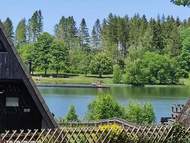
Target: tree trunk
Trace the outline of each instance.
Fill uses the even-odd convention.
[[[99,78],[102,78],[102,73],[100,71],[99,76]]]
[[[47,69],[45,69],[45,73],[44,71],[45,77],[47,74]]]
[[[59,69],[56,69],[56,77],[58,77],[59,71]]]

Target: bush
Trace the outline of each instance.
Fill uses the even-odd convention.
[[[177,62],[173,59],[166,55],[161,55],[156,53],[150,52],[146,52],[143,57],[134,61],[130,62],[127,63],[127,66],[125,79],[126,83],[135,85],[150,84],[176,84],[179,82],[178,69]]]
[[[138,143],[140,141],[138,136],[136,134],[128,132],[124,132],[124,130],[123,132],[124,128],[116,124],[111,124],[107,125],[102,125],[98,127],[100,127],[100,131],[108,133],[109,132],[110,132],[109,137],[111,143]]]
[[[115,101],[111,95],[98,95],[95,100],[91,103],[89,104],[87,114],[87,119],[90,120],[94,120],[109,119],[114,117],[119,118],[126,119],[132,122],[139,124],[149,124],[154,122],[155,120],[155,114],[152,105],[147,103],[147,104],[142,105],[135,103],[131,103],[126,107],[119,105],[119,103]]]
[[[129,121],[139,124],[150,124],[154,122],[155,120],[155,115],[152,105],[147,103],[142,106],[142,105],[135,103],[131,103],[127,106],[126,111],[126,113],[125,118]]]
[[[124,114],[123,107],[122,107],[115,101],[114,100],[112,96],[110,95],[98,95],[94,101],[90,104],[89,104],[88,108],[87,117],[88,120],[94,120],[107,119],[111,118],[116,117],[122,118]]]
[[[78,117],[76,113],[75,107],[76,106],[72,105],[69,107],[69,111],[66,116],[65,119],[66,122],[74,122],[79,121],[78,118]]]
[[[113,68],[113,83],[120,83],[122,78],[122,72],[119,65],[114,65]]]

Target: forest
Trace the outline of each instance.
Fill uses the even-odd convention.
[[[55,26],[54,29],[54,35],[44,31],[43,15],[41,10],[36,10],[29,19],[21,19],[14,31],[13,23],[9,17],[4,21],[2,21],[8,38],[13,42],[17,50],[26,64],[31,64],[31,73],[43,73],[43,75],[47,75],[49,73],[53,73],[57,75],[67,73],[88,75],[89,74],[97,75],[100,79],[104,75],[113,75],[113,83],[123,83],[135,85],[154,84],[179,84],[179,80],[185,78],[189,78],[190,66],[190,18],[183,20],[172,16],[158,15],[157,18],[148,18],[144,15],[136,14],[130,18],[127,14],[123,17],[111,13],[102,21],[97,18],[91,32],[87,26],[85,17],[78,26],[73,16],[66,17],[62,16]],[[173,1],[177,4],[187,5],[190,3],[179,3],[179,1]]]

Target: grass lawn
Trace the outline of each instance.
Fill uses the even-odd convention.
[[[181,81],[184,85],[189,86],[190,86],[190,79],[189,78],[187,79],[182,79]]]
[[[80,76],[74,76],[67,78],[60,78],[44,77],[33,77],[34,81],[38,84],[89,84],[94,83],[98,81],[102,81],[103,84],[110,84],[114,83],[112,81],[112,77],[111,75],[107,76],[103,76],[103,78],[99,78],[95,75],[91,75],[87,76],[87,77],[83,75],[78,75]]]

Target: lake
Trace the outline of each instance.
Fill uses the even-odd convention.
[[[152,104],[154,108],[154,110],[156,114],[156,121],[159,122],[161,117],[166,117],[170,116],[171,112],[171,106],[174,104],[185,104],[188,99],[190,96],[190,87],[180,86],[157,86],[137,87],[133,87],[125,86],[119,85],[121,86],[116,86],[112,87],[109,89],[105,89],[83,88],[78,88],[50,87],[39,87],[39,89],[43,96],[47,104],[51,111],[52,112],[54,113],[57,118],[63,117],[68,111],[69,106],[71,105],[75,105],[77,112],[78,116],[79,114],[80,119],[83,119],[87,110],[87,107],[90,102],[95,98],[97,94],[102,93],[111,93],[117,101],[124,105],[126,105],[130,102],[134,102],[133,101],[137,102],[142,103],[142,104],[147,102]]]

